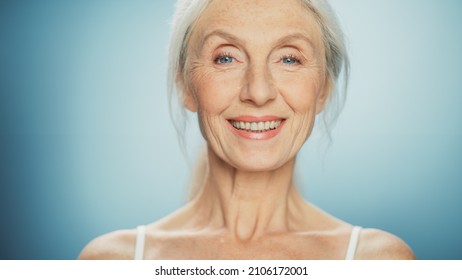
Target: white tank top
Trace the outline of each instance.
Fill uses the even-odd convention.
[[[145,235],[146,225],[141,225],[137,227],[137,234],[136,238],[135,249],[134,260],[142,260],[144,256],[145,239]],[[346,253],[345,260],[353,260],[355,255],[356,250],[359,239],[360,232],[362,228],[358,226],[354,226],[351,233]]]

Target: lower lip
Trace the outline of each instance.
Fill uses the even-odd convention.
[[[244,138],[252,140],[267,140],[272,138],[276,136],[281,130],[285,123],[284,119],[281,124],[275,129],[262,132],[252,132],[244,130],[242,130],[235,128],[228,120],[227,123],[228,127],[230,128],[233,133]]]

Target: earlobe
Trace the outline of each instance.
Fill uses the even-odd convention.
[[[184,96],[183,101],[185,108],[186,108],[192,112],[197,112],[197,103],[191,91],[187,90],[183,90],[183,92]]]
[[[197,112],[197,103],[195,98],[192,92],[189,87],[185,86],[182,84],[181,88],[183,95],[183,104],[185,108],[192,112]]]
[[[332,87],[332,83],[330,79],[328,78],[326,78],[326,80],[322,89],[317,99],[316,108],[316,114],[317,114],[321,113],[324,109],[325,105],[327,101],[330,97]]]
[[[192,112],[197,112],[197,103],[195,98],[190,88],[187,86],[185,84],[180,76],[181,75],[177,75],[177,79],[176,84],[177,82],[177,88],[180,89],[180,90],[182,94],[182,98],[183,106],[187,109]]]

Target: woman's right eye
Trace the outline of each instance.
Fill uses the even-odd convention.
[[[233,62],[234,60],[234,58],[229,55],[222,55],[218,56],[215,60],[215,63],[220,64],[228,64]]]

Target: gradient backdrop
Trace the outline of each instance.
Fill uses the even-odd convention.
[[[105,232],[151,222],[169,213],[184,203],[189,172],[187,163],[179,150],[174,129],[169,119],[166,92],[166,46],[173,2],[140,0],[20,1],[0,1],[0,259],[75,259],[86,242]],[[462,109],[462,22],[460,1],[400,0],[377,1],[363,0],[331,1],[344,27],[351,55],[352,73],[347,103],[333,134],[334,143],[326,153],[319,148],[319,137],[311,138],[298,158],[298,177],[303,184],[302,191],[308,200],[350,223],[388,230],[403,238],[421,259],[462,259]],[[191,132],[188,137],[192,152],[200,143],[200,135]]]

